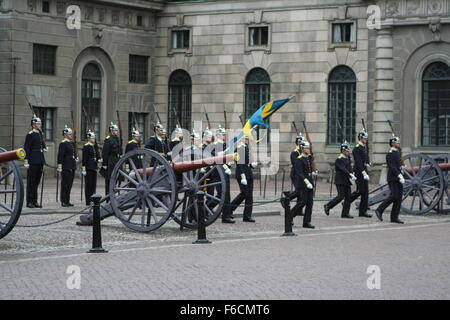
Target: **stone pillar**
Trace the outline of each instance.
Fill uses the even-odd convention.
[[[388,149],[388,140],[391,133],[387,120],[393,120],[394,106],[393,100],[394,100],[393,62],[393,46],[392,27],[377,30],[376,47],[376,56],[375,89],[373,113],[373,130],[371,139],[372,157],[371,161],[379,170],[385,163],[385,155]]]

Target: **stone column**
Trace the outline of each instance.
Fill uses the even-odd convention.
[[[371,161],[378,168],[385,163],[385,155],[388,149],[388,140],[391,133],[387,120],[393,120],[394,106],[393,100],[394,96],[393,65],[393,46],[392,27],[389,27],[377,30],[376,47],[376,56],[375,89],[373,113],[373,130],[371,139],[372,157]]]

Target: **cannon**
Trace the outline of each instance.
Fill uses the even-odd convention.
[[[404,157],[405,168],[403,172],[405,183],[403,187],[402,210],[409,214],[424,214],[432,210],[440,212],[447,212],[450,210],[444,206],[450,205],[450,197],[449,193],[450,185],[450,155],[446,154],[436,155],[431,157],[424,154],[409,154]],[[376,188],[369,193],[369,206],[372,206],[386,199],[390,193],[387,183]]]
[[[11,151],[7,151],[0,147],[0,239],[4,237],[13,229],[19,218],[22,210],[24,195],[24,187],[22,178],[18,167],[14,160],[23,160],[25,157],[25,153],[24,149],[19,149]]]
[[[114,167],[110,181],[110,191],[108,195],[102,198],[100,205],[100,216],[102,220],[111,216],[116,216],[127,228],[140,232],[150,232],[159,228],[171,218],[179,224],[181,229],[184,227],[192,229],[197,227],[198,211],[202,208],[205,214],[205,226],[211,225],[221,213],[225,199],[225,174],[222,164],[237,160],[237,154],[230,154],[212,157],[208,154],[204,154],[201,149],[188,150],[174,158],[172,164],[154,150],[144,149],[138,149],[125,154]],[[78,225],[91,225],[93,220],[92,212],[81,216]],[[123,169],[128,162],[130,171]],[[139,160],[141,165],[136,164]]]

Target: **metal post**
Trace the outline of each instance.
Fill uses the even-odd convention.
[[[108,252],[108,251],[102,248],[101,228],[100,219],[100,201],[102,197],[102,196],[98,194],[94,194],[96,195],[91,196],[91,202],[93,202],[93,233],[92,248],[87,252],[90,253],[104,253]]]
[[[198,191],[196,194],[196,199],[193,201],[196,201],[197,206],[194,205],[197,214],[198,236],[197,240],[192,243],[195,244],[200,244],[211,243],[206,237],[205,215],[204,214],[203,195],[204,191]]]
[[[290,200],[289,196],[291,192],[290,190],[283,190],[283,195],[281,199],[282,206],[283,206],[285,210],[285,215],[284,213],[285,219],[284,218],[285,224],[285,232],[280,236],[296,236],[296,235],[292,230],[292,219],[290,207]]]
[[[84,186],[83,175],[81,172],[81,181],[80,196],[80,201],[83,201],[83,188]]]
[[[40,200],[40,205],[42,208],[43,194],[44,187],[45,177],[45,168],[43,168],[42,175],[41,191]]]
[[[282,181],[281,191],[285,190],[284,189],[285,175],[285,170],[283,167],[282,172],[283,170]]]
[[[275,188],[274,195],[278,194],[277,193],[277,172],[275,175]]]

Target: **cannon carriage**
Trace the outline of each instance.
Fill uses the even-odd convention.
[[[422,154],[409,154],[404,157],[405,168],[402,173],[405,179],[405,183],[403,187],[402,210],[409,214],[424,214],[434,210],[441,213],[449,212],[450,198],[450,154],[444,154],[429,156]],[[391,195],[387,183],[376,188],[369,193],[369,207],[381,202]]]
[[[11,151],[7,151],[0,147],[0,239],[4,237],[13,229],[19,218],[22,210],[24,195],[24,184],[18,167],[14,160],[21,160],[25,158],[25,153],[24,149],[19,149]]]
[[[212,224],[219,216],[225,203],[225,175],[222,164],[235,160],[235,154],[230,154],[213,157],[205,153],[200,149],[188,150],[174,158],[172,164],[154,150],[144,149],[138,149],[125,154],[116,165],[112,173],[110,181],[110,191],[108,195],[102,198],[100,205],[100,214],[101,220],[115,215],[127,228],[140,232],[150,232],[159,228],[171,218],[180,225],[180,229],[187,228],[193,229],[197,227],[199,210],[204,210],[205,226]],[[91,225],[93,220],[92,212],[81,216],[78,225]],[[129,165],[130,171],[125,170],[127,162]],[[219,174],[214,175],[215,179],[210,179],[215,171]]]

